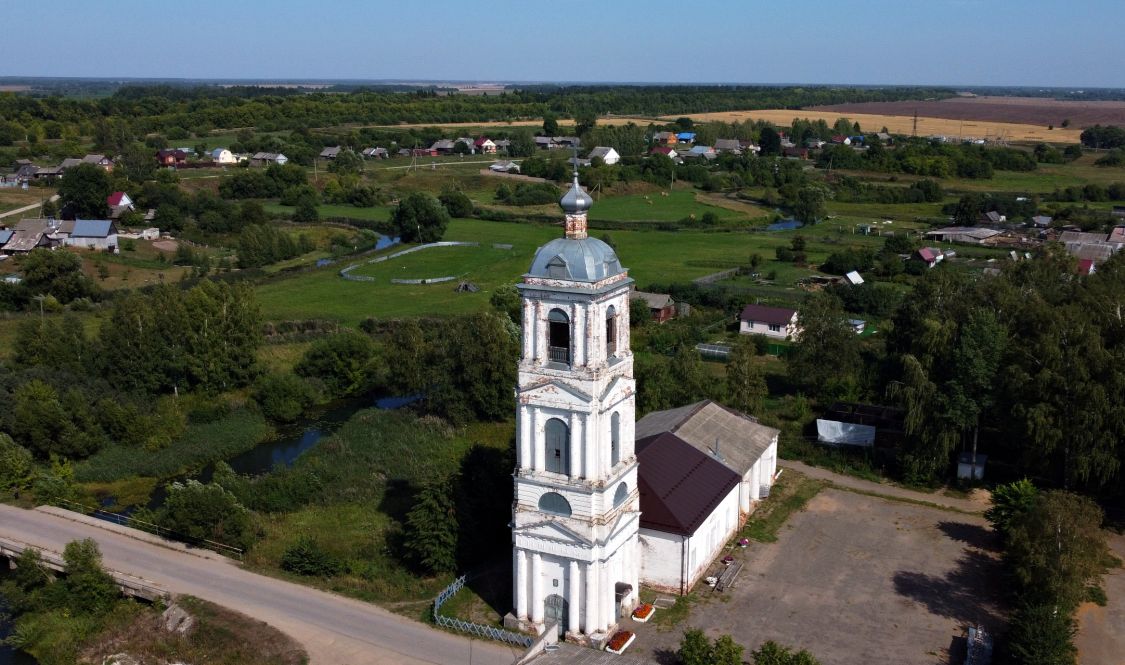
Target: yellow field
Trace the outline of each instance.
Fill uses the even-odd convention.
[[[956,120],[918,116],[917,133],[921,136],[939,135],[976,139],[1062,143],[1078,143],[1081,129],[1061,129],[1048,130],[1044,127],[1030,124],[969,120]],[[859,123],[865,132],[878,131],[885,127],[893,134],[910,135],[913,130],[913,117],[875,114],[845,114],[834,112],[799,110],[769,109],[768,110],[732,111],[692,114],[686,116],[698,122],[716,121],[725,122],[739,122],[747,120],[765,120],[781,126],[788,126],[794,118],[825,120],[830,126],[842,116]],[[423,127],[456,128],[493,128],[538,127],[542,125],[542,119],[505,122],[486,122],[407,124],[375,127],[419,128]],[[664,124],[685,116],[672,115],[659,118],[627,116],[598,117],[598,125],[623,125],[631,122],[644,127],[651,123]],[[560,133],[567,127],[566,121],[560,119]]]
[[[919,136],[939,135],[977,139],[1063,143],[1078,143],[1081,130],[1056,128],[1052,130],[1036,125],[969,120],[957,120],[925,117],[919,116],[917,130]],[[750,120],[764,120],[783,126],[788,126],[794,118],[826,121],[830,126],[841,117],[846,117],[853,122],[858,122],[865,132],[880,131],[885,125],[892,134],[910,135],[913,130],[913,116],[904,116],[865,114],[846,114],[835,112],[772,109],[770,110],[736,111],[694,114],[687,116],[698,122],[714,121],[731,122]],[[678,116],[666,116],[665,121],[674,121]]]

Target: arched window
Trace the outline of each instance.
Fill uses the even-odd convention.
[[[620,416],[619,412],[614,412],[611,416],[610,420],[611,430],[611,467],[615,467],[621,460],[620,441]]]
[[[545,425],[545,471],[567,475],[569,471],[569,462],[570,434],[568,426],[561,419],[553,418],[547,421]]]
[[[606,315],[606,349],[607,359],[616,356],[617,350],[617,316],[615,308],[611,305],[607,310]]]
[[[562,495],[555,492],[548,492],[541,496],[538,503],[538,507],[540,511],[566,517],[570,517],[572,513],[571,507],[568,501]]]
[[[548,357],[551,362],[570,364],[570,357],[571,335],[569,318],[563,310],[555,308],[548,313]]]
[[[613,506],[616,507],[622,504],[627,499],[629,494],[627,486],[624,482],[618,485],[613,498]]]

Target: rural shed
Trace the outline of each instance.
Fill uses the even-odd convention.
[[[653,293],[640,291],[634,291],[630,293],[630,300],[641,300],[645,302],[649,309],[653,322],[662,323],[675,317],[675,302],[670,295],[666,294]]]
[[[668,592],[686,594],[700,578],[740,525],[738,506],[739,476],[720,462],[701,452],[675,434],[666,432],[636,440],[638,483],[641,516],[639,534],[642,566],[641,579],[646,585]]]
[[[118,242],[117,236],[118,230],[112,220],[75,220],[73,229],[64,241],[64,245],[89,249],[108,250],[116,249]]]

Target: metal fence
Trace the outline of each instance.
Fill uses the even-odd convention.
[[[65,508],[106,521],[133,528],[196,547],[210,550],[222,555],[242,559],[244,553],[243,549],[206,539],[192,537],[165,527],[129,516],[104,510],[61,498],[54,499]]]
[[[478,637],[500,641],[527,648],[533,644],[533,637],[499,628],[475,623],[457,618],[444,616],[440,612],[441,607],[464,587],[467,577],[463,575],[458,578],[438,595],[434,602],[433,617],[437,625],[473,635]]]

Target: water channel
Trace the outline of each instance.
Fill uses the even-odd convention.
[[[238,474],[254,476],[266,473],[280,466],[290,466],[305,452],[333,433],[357,412],[367,408],[396,409],[416,401],[420,396],[384,397],[373,400],[369,398],[335,402],[327,407],[314,411],[300,422],[280,428],[279,436],[224,461]],[[35,659],[24,653],[3,645],[2,641],[11,629],[11,624],[3,618],[3,601],[0,597],[0,665],[36,665]],[[159,508],[167,498],[166,483],[162,482],[155,488],[146,506],[152,509]],[[198,472],[181,477],[177,480],[194,479],[206,483],[213,478],[215,464],[209,464]],[[115,501],[114,497],[107,497],[104,501],[105,505],[112,505]],[[6,571],[0,569],[0,580]]]

